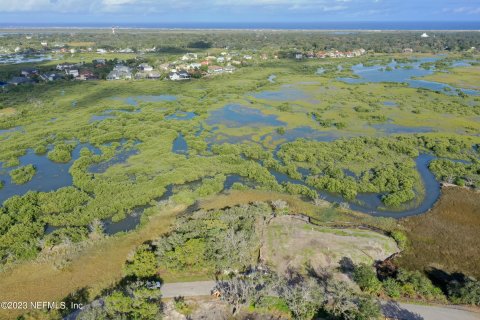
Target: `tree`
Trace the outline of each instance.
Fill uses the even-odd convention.
[[[370,294],[378,294],[381,289],[381,283],[378,279],[376,273],[373,268],[365,264],[361,264],[354,269],[353,277],[354,281],[358,284],[363,291]]]
[[[124,270],[125,274],[134,276],[138,278],[146,278],[151,277],[156,275],[158,267],[158,265],[155,253],[150,250],[149,246],[145,245],[141,245],[136,251],[134,255],[132,260],[126,262]]]

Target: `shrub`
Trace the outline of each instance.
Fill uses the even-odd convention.
[[[127,261],[124,269],[126,275],[132,275],[138,278],[146,278],[154,276],[156,274],[158,266],[156,256],[150,249],[147,245],[141,245],[136,251],[132,259],[132,260]]]
[[[12,170],[10,173],[12,180],[15,184],[22,184],[26,183],[32,179],[36,172],[36,168],[32,165],[31,164]]]
[[[480,306],[480,281],[476,281],[475,279],[467,279],[463,284],[456,282],[453,283],[448,286],[448,294],[450,298],[454,303],[475,305]]]
[[[402,292],[402,288],[400,284],[394,279],[393,278],[389,278],[382,282],[383,288],[385,292],[389,297],[394,298],[398,298],[401,296]]]
[[[70,161],[72,157],[71,156],[71,151],[73,150],[73,146],[64,144],[58,144],[60,145],[56,145],[54,149],[48,153],[48,158],[53,161],[55,162],[62,163],[66,163]]]
[[[381,287],[381,283],[378,279],[376,273],[373,268],[366,264],[361,264],[358,266],[356,266],[353,275],[354,282],[355,281],[363,291],[372,294],[376,294],[380,291]]]
[[[408,244],[408,239],[405,233],[401,231],[397,230],[393,231],[391,233],[392,238],[396,241],[396,242],[398,246],[401,250],[405,250],[407,248]]]

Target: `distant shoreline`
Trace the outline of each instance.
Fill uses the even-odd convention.
[[[342,34],[375,32],[379,33],[384,32],[480,32],[480,29],[330,29],[286,28],[178,28],[156,27],[121,27],[119,28],[115,28],[116,31],[173,31],[259,31],[282,32],[336,32],[340,35]],[[8,27],[0,26],[0,33],[11,33],[20,31],[24,32],[33,31],[52,31],[75,30],[82,30],[93,31],[97,30],[106,31],[110,31],[113,27],[77,27],[73,26],[69,27]]]
[[[118,23],[114,22],[94,23],[55,23],[51,24],[45,23],[0,23],[0,30],[107,30],[114,27],[118,30],[131,30],[192,31],[212,30],[213,31],[304,31],[343,32],[390,32],[394,31],[415,32],[423,32],[427,31],[432,32],[450,31],[464,32],[469,31],[480,32],[480,21],[450,21],[446,22],[438,21],[430,21],[426,22],[416,21],[407,22],[397,21],[392,22],[378,21],[361,21],[341,22],[336,22],[227,22],[207,22],[163,23]]]

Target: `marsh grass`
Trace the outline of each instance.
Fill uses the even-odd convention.
[[[480,240],[480,193],[463,188],[449,188],[442,189],[442,197],[433,209],[426,214],[405,219],[400,222],[404,228],[409,241],[409,248],[396,260],[398,264],[411,270],[425,270],[432,267],[449,272],[458,272],[480,278],[480,248],[478,244]]]

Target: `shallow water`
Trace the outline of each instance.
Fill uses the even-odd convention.
[[[164,118],[167,120],[179,120],[183,121],[190,120],[194,119],[197,115],[193,112],[186,112],[180,111],[173,114],[169,115]]]
[[[80,157],[80,151],[83,147],[87,148],[95,154],[100,154],[100,150],[88,144],[79,144],[72,153],[72,160],[67,163],[56,163],[48,159],[46,155],[37,155],[30,148],[25,155],[19,158],[21,167],[32,163],[36,168],[36,173],[30,181],[21,185],[17,185],[12,182],[9,173],[12,170],[18,168],[18,167],[9,168],[0,172],[0,180],[4,181],[5,185],[0,191],[0,203],[3,203],[7,199],[15,195],[22,195],[30,191],[34,191],[49,192],[64,187],[72,185],[72,177],[69,172],[69,169],[75,160]]]
[[[440,185],[433,174],[428,167],[431,161],[437,158],[428,154],[422,154],[415,159],[417,169],[421,177],[425,190],[425,195],[420,204],[409,209],[395,211],[391,210],[381,210],[383,204],[381,200],[382,194],[375,194],[371,193],[358,195],[356,201],[348,201],[338,194],[332,194],[325,191],[317,190],[318,195],[323,199],[333,203],[348,203],[351,209],[371,215],[375,216],[399,218],[420,214],[425,212],[433,206],[440,196]],[[303,180],[294,179],[283,173],[278,172],[274,170],[269,170],[272,175],[277,179],[278,183],[291,183],[303,185],[312,188],[306,184]],[[309,172],[307,169],[301,169],[304,175]]]
[[[399,125],[391,123],[383,123],[379,124],[374,124],[371,126],[381,133],[388,135],[395,134],[419,133],[424,133],[433,132],[437,131],[434,128],[425,126],[414,127],[404,126]]]
[[[212,125],[217,125],[221,124],[231,128],[238,128],[246,126],[252,127],[275,126],[282,126],[287,123],[277,120],[277,115],[269,115],[263,114],[260,110],[243,106],[238,104],[228,104],[222,108],[212,111],[206,121],[207,124]]]
[[[95,173],[98,174],[106,172],[108,168],[109,168],[114,165],[119,164],[125,163],[131,156],[138,154],[138,150],[134,149],[131,149],[127,150],[117,150],[117,152],[113,158],[107,161],[102,162],[90,165],[89,170],[87,170],[91,173]]]
[[[19,126],[15,127],[7,129],[0,129],[0,137],[8,135],[12,133],[19,132],[19,131],[23,131],[23,127]]]
[[[92,115],[89,122],[91,123],[101,121],[108,119],[112,119],[116,117],[112,115]]]
[[[275,91],[264,91],[257,93],[252,94],[252,96],[258,99],[261,99],[275,101],[293,101],[307,99],[310,97],[306,93],[300,90],[293,88],[290,86],[282,86],[281,90]]]
[[[415,78],[423,77],[434,73],[434,69],[426,69],[421,67],[421,63],[433,62],[439,59],[437,58],[425,58],[412,63],[400,64],[394,61],[385,66],[378,65],[372,66],[365,66],[362,64],[358,64],[352,67],[352,71],[360,78],[339,78],[337,79],[351,84],[366,83],[390,82],[403,83],[407,83],[410,87],[427,89],[434,91],[440,91],[449,94],[456,94],[457,89],[469,95],[480,95],[480,91],[460,88],[456,88],[446,84],[431,81],[416,79]],[[388,67],[393,70],[388,71],[385,69]]]
[[[152,207],[149,205],[144,206],[140,206],[132,210],[132,211],[126,218],[116,222],[113,222],[111,218],[103,220],[105,234],[109,235],[113,235],[120,232],[127,232],[133,230],[140,224],[142,216],[145,210],[146,209]],[[155,199],[155,201],[159,202],[167,199],[172,196],[173,192],[173,184],[166,187],[166,192],[159,198]]]
[[[329,131],[329,132],[316,130],[311,127],[307,126],[303,126],[295,128],[286,130],[284,134],[280,134],[277,132],[270,133],[265,135],[261,137],[261,141],[265,141],[269,137],[271,142],[275,142],[282,141],[289,142],[294,141],[300,138],[303,138],[317,141],[330,142],[345,136],[338,132]]]
[[[385,106],[392,107],[396,107],[399,105],[396,102],[392,101],[384,101],[383,104]]]
[[[53,59],[52,56],[48,55],[30,55],[16,54],[12,54],[10,55],[0,55],[0,64],[11,64],[30,63],[54,60]]]
[[[177,137],[173,142],[172,148],[172,152],[179,154],[187,154],[188,152],[188,145],[183,135],[180,133]]]

